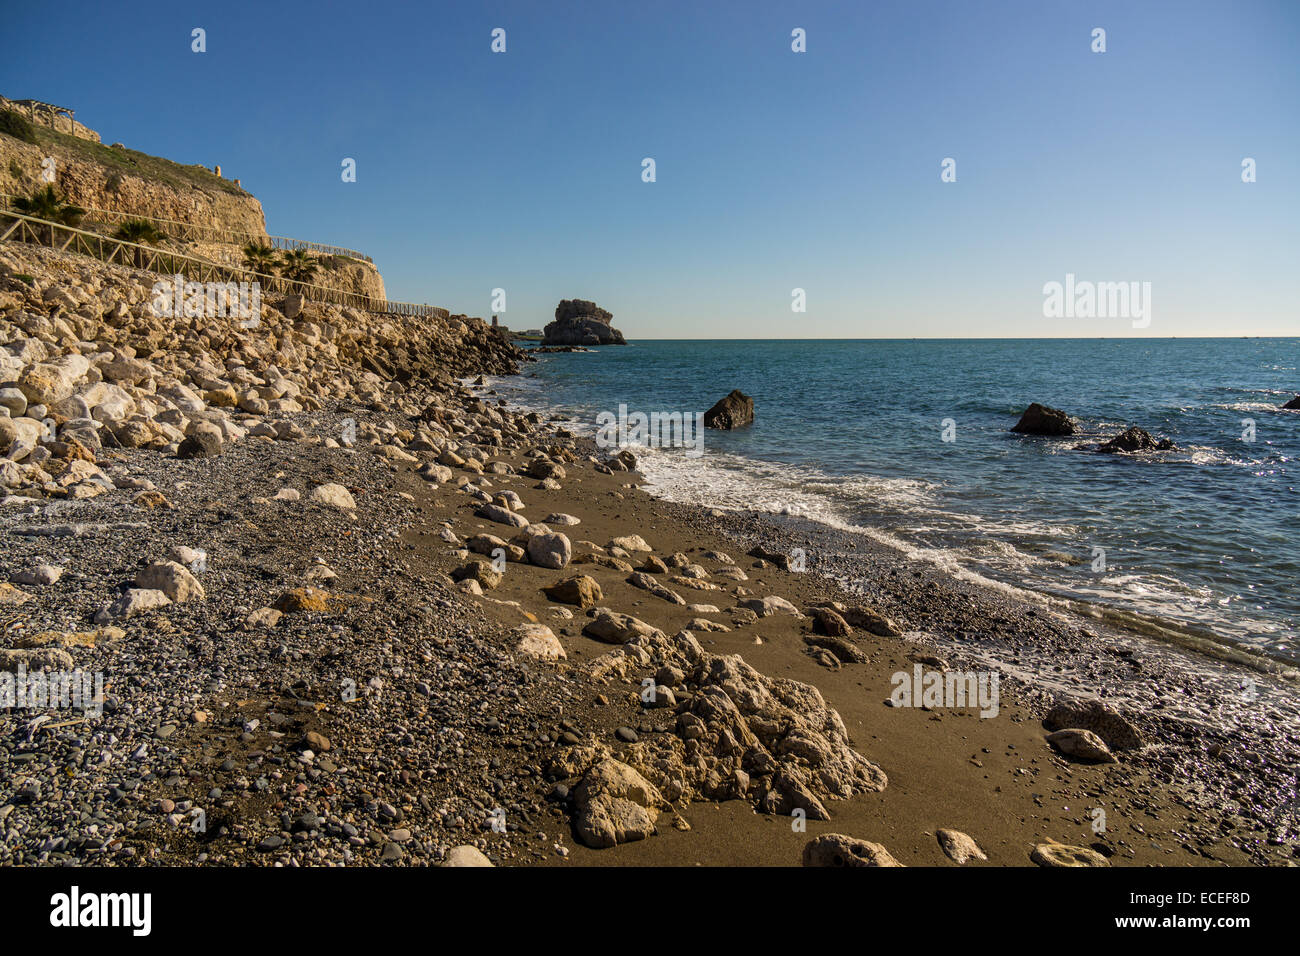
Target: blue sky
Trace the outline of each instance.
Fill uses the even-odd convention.
[[[270,232],[357,248],[376,259],[391,297],[487,316],[494,287],[507,290],[507,325],[541,327],[561,297],[595,298],[630,338],[1300,335],[1300,6],[1293,0],[1094,2],[1060,0],[810,3],[528,3],[72,3],[10,4],[0,92],[68,105],[105,139],[182,162],[219,164],[263,202]],[[1127,318],[1044,318],[1042,286],[1070,273],[1082,280],[1151,282],[1151,325],[1138,331]],[[207,53],[191,53],[192,28],[206,29]],[[807,53],[791,52],[791,29],[806,29]],[[1256,159],[1258,182],[1241,182],[1242,158]],[[341,182],[342,158],[357,160],[357,182]],[[940,182],[943,158],[956,159],[957,182]],[[506,53],[491,53],[491,30],[506,29]],[[791,312],[793,288],[806,289],[807,313]],[[656,159],[657,182],[641,181],[642,158]],[[1106,53],[1091,52],[1093,28],[1106,29]]]

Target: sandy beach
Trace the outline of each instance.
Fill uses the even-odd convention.
[[[312,304],[293,322],[267,308],[265,325],[205,346],[234,377],[244,365],[223,359],[277,350],[283,367],[245,380],[296,394],[299,410],[220,412],[243,434],[207,456],[183,457],[164,434],[143,447],[87,448],[99,489],[80,494],[17,486],[4,500],[3,579],[45,564],[62,569],[52,583],[8,586],[7,665],[69,664],[107,676],[103,713],[0,713],[0,863],[434,865],[450,861],[542,866],[799,866],[809,842],[837,833],[846,852],[907,865],[958,865],[937,836],[942,829],[968,835],[979,851],[965,865],[1026,866],[1068,858],[1094,865],[1282,865],[1294,859],[1294,816],[1282,754],[1294,745],[1294,713],[1283,678],[1256,672],[1264,706],[1233,712],[1224,669],[1098,623],[1043,610],[799,519],[671,505],[643,491],[640,474],[561,423],[508,407],[475,376],[524,359],[480,324],[460,338],[459,376],[379,376],[372,348],[335,352],[331,380],[351,382],[343,399],[317,387],[309,342],[331,319]],[[897,673],[999,673],[995,717],[976,706],[896,706]],[[1106,763],[1052,746],[1043,720],[1055,704],[1098,697],[1107,703],[1093,725]],[[61,268],[58,254],[27,254],[7,270]],[[128,289],[141,278],[117,267],[95,266],[99,279]],[[153,605],[135,597],[155,578],[176,597]],[[32,309],[44,301],[10,274],[5,287]],[[810,557],[806,571],[781,568],[796,548]],[[543,591],[584,575],[567,600]],[[836,580],[869,582],[852,594]],[[52,457],[81,455],[67,442]]]

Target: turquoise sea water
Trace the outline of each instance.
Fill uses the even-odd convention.
[[[1103,602],[1204,627],[1288,658],[1300,660],[1300,463],[1300,413],[1279,408],[1300,391],[1300,338],[1199,340],[647,341],[585,353],[540,356],[521,378],[497,383],[519,401],[573,416],[593,429],[600,411],[702,412],[734,387],[755,398],[756,423],[736,432],[707,431],[702,458],[671,449],[646,451],[643,464],[653,490],[672,499],[719,506],[798,512],[884,539],[959,573],[1052,594]],[[1067,440],[1022,437],[1008,431],[1030,400],[1062,408],[1080,419],[1083,434]],[[1073,445],[1106,438],[1132,424],[1173,439],[1181,450],[1136,458],[1076,450]],[[1242,440],[1253,422],[1254,441]]]

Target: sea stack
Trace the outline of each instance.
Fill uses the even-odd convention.
[[[612,313],[587,300],[561,300],[555,310],[555,320],[545,326],[543,346],[604,345],[625,345],[626,341],[621,332],[611,326]]]

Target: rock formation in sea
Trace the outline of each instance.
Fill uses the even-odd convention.
[[[713,405],[705,414],[704,420],[706,427],[728,430],[750,424],[754,419],[754,403],[752,398],[738,390],[734,390]]]
[[[545,326],[543,346],[602,345],[623,345],[627,343],[621,332],[611,326],[612,313],[587,300],[561,300],[555,311],[555,320]]]
[[[1098,446],[1097,451],[1105,453],[1126,453],[1171,450],[1176,448],[1172,440],[1165,438],[1157,440],[1142,428],[1138,427],[1131,427],[1119,435]]]
[[[1065,436],[1074,434],[1076,430],[1075,424],[1068,414],[1060,410],[1034,402],[1026,410],[1019,421],[1011,430],[1017,432],[1036,435]]]

